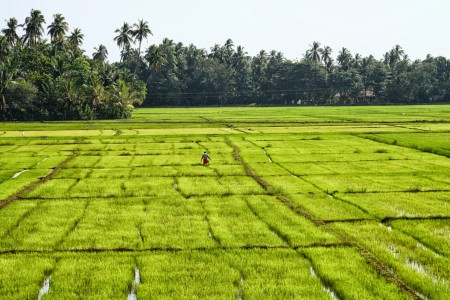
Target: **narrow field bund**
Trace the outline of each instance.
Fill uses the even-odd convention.
[[[75,295],[99,299],[185,298],[250,299],[272,298],[345,299],[444,299],[450,295],[450,163],[445,154],[450,148],[445,138],[450,132],[450,120],[445,120],[447,105],[435,110],[419,107],[374,108],[369,112],[362,108],[342,108],[331,113],[321,109],[243,109],[181,110],[138,110],[135,120],[61,123],[42,123],[39,130],[27,123],[6,124],[0,143],[0,299],[69,299]],[[199,159],[204,150],[213,158],[209,166],[202,166]],[[274,112],[282,113],[285,118],[274,116]]]

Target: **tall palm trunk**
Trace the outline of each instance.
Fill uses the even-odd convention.
[[[133,74],[134,75],[132,79],[131,85],[131,89],[133,89],[135,79],[136,75],[139,62],[141,53],[141,39],[139,42],[138,53],[138,55],[135,68]]]
[[[35,36],[35,52],[36,68],[38,73],[39,73],[39,69],[38,56],[37,38]]]

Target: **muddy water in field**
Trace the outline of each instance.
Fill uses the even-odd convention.
[[[311,265],[310,268],[310,272],[313,277],[316,277],[316,274],[314,269]]]
[[[263,150],[264,154],[268,157],[269,162],[272,163],[273,162],[270,157],[269,157],[264,149]]]
[[[21,171],[14,174],[11,178],[14,179],[18,177],[22,174],[30,170],[27,169],[25,169]]]
[[[395,257],[393,258],[397,258],[399,253],[397,249],[396,249],[394,245],[391,245],[387,247],[387,250]]]
[[[322,290],[326,292],[330,297],[332,299],[338,300],[338,298],[335,294],[331,289],[327,287],[322,284]],[[310,272],[312,277],[317,277],[316,273],[313,267],[311,265],[310,268]]]
[[[46,161],[47,159],[48,158],[44,158],[44,159],[36,164],[37,165],[38,165]]]
[[[50,286],[50,277],[49,277],[45,279],[42,287],[39,292],[38,296],[38,300],[41,300],[43,296],[49,292]]]
[[[332,290],[324,286],[322,286],[322,290],[323,290],[329,295],[331,299],[336,300],[338,300],[337,296],[335,294]]]
[[[135,275],[134,284],[136,285],[141,283],[140,278],[140,271],[138,267],[136,267],[135,270]]]
[[[137,300],[136,287],[137,284],[140,284],[140,272],[138,267],[136,265],[135,269],[135,273],[134,280],[132,286],[132,288],[130,292],[127,297],[127,300]]]
[[[239,286],[236,296],[236,299],[239,300],[243,300],[242,293],[243,293],[242,288],[243,290],[243,285],[244,281],[243,277],[240,277]]]
[[[384,227],[389,231],[393,230],[392,229],[392,227],[391,226],[387,226],[381,223],[379,223],[379,226]]]

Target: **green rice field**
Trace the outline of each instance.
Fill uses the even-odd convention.
[[[249,107],[221,108],[138,109],[130,120],[32,123],[0,123],[0,299],[305,299],[450,299],[450,106],[430,106],[336,107],[299,107],[271,108]],[[210,165],[203,166],[199,160],[205,150],[211,157]]]

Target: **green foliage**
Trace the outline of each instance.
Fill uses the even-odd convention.
[[[306,249],[301,251],[311,260],[315,271],[323,280],[337,295],[339,299],[409,299],[409,297],[394,284],[387,281],[379,276],[374,268],[368,265],[364,258],[353,249],[339,248],[318,248],[314,249]]]
[[[24,80],[19,79],[18,81],[10,81],[4,90],[5,95],[5,102],[7,106],[6,111],[4,117],[8,119],[13,116],[18,119],[22,120],[26,120],[33,117],[38,93],[38,88],[31,83]]]

